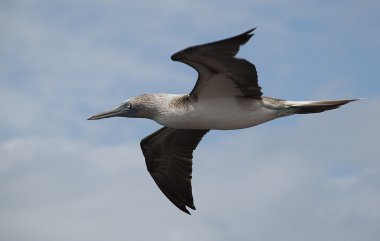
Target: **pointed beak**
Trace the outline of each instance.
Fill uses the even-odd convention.
[[[124,111],[119,107],[117,107],[111,110],[100,113],[92,116],[87,119],[88,120],[97,120],[105,118],[120,116],[120,114]]]

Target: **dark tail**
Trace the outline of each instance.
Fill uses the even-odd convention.
[[[318,113],[323,112],[329,110],[335,109],[350,102],[360,100],[358,99],[349,99],[347,100],[337,100],[317,101],[287,101],[287,102],[290,106],[294,107],[295,113],[296,114],[303,114]]]

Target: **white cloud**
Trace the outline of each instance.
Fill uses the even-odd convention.
[[[126,1],[35,1],[2,2],[0,18],[2,28],[0,68],[0,128],[2,135],[0,139],[0,240],[92,240],[321,240],[377,240],[380,212],[378,135],[379,102],[376,91],[377,68],[370,68],[378,59],[378,31],[373,31],[377,16],[373,14],[379,4],[370,2],[346,4],[345,11],[338,11],[342,5],[311,4],[312,8],[294,7],[298,1],[281,4],[275,1],[260,3],[240,1],[232,3],[158,1],[149,4]],[[161,193],[147,172],[139,144],[140,139],[159,126],[148,121],[117,119],[94,122],[85,121],[87,116],[111,107],[133,95],[145,92],[183,92],[192,88],[196,73],[183,65],[170,62],[169,55],[180,48],[240,32],[253,26],[260,26],[252,44],[245,46],[241,55],[256,63],[265,93],[274,93],[279,97],[290,96],[294,99],[309,98],[369,97],[369,99],[348,105],[338,110],[316,115],[291,117],[242,131],[214,131],[206,136],[195,153],[193,182],[196,210],[191,217],[181,213]]]
[[[245,239],[284,240],[335,240],[339,239],[354,240],[362,236],[369,240],[376,240],[377,231],[375,224],[380,218],[377,202],[380,198],[378,189],[380,166],[373,158],[379,158],[374,144],[378,134],[376,121],[380,116],[380,111],[373,112],[373,107],[378,105],[379,101],[364,101],[334,112],[304,117],[297,117],[292,120],[301,123],[286,130],[279,122],[237,132],[216,132],[206,136],[195,154],[194,169],[194,192],[197,209],[191,217],[179,212],[160,192],[148,174],[137,141],[117,145],[91,144],[68,139],[35,138],[4,141],[0,147],[1,156],[6,158],[0,168],[3,179],[1,189],[3,204],[1,208],[2,237],[8,240],[16,240],[28,237],[32,240],[48,240],[60,238],[64,240],[103,240],[108,237],[114,240],[122,240],[126,238],[146,240],[153,238],[173,240],[192,240],[196,239],[215,240]],[[363,122],[362,127],[352,132],[352,127],[359,119]],[[366,135],[366,146],[361,145],[361,138],[345,138]],[[146,232],[145,227],[150,227],[150,232]],[[352,165],[360,166],[351,170]],[[354,114],[350,119],[345,116]],[[346,123],[340,123],[345,117]]]

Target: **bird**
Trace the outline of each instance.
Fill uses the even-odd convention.
[[[248,42],[254,34],[256,27],[243,33],[226,39],[186,48],[172,55],[171,59],[188,65],[196,70],[198,75],[195,85],[189,94],[144,94],[130,98],[110,110],[91,116],[87,120],[95,120],[112,117],[146,118],[155,121],[163,127],[142,139],[140,143],[148,171],[161,191],[174,205],[185,213],[190,214],[188,208],[195,210],[191,181],[192,177],[193,153],[202,138],[211,130],[232,130],[252,127],[279,118],[297,114],[305,114],[318,113],[334,109],[358,99],[348,99],[313,101],[292,101],[264,96],[258,83],[258,77],[255,65],[245,59],[236,56],[241,46]]]

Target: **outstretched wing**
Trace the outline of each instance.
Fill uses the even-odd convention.
[[[246,43],[254,34],[252,32],[256,29],[254,28],[239,35],[226,39],[214,42],[187,48],[171,56],[172,60],[182,62],[194,68],[198,73],[198,78],[195,86],[191,92],[189,97],[196,98],[209,98],[216,97],[243,96],[260,99],[262,95],[261,88],[258,84],[258,78],[255,66],[251,63],[244,59],[240,59],[235,57],[239,50],[240,46]]]
[[[177,129],[164,127],[146,137],[140,143],[145,159],[148,170],[156,183],[160,189],[171,202],[181,210],[189,214],[191,213],[185,208],[187,207],[195,210],[193,200],[191,184],[192,162],[192,153],[208,130],[186,129]]]

